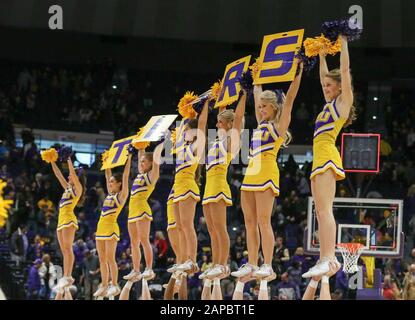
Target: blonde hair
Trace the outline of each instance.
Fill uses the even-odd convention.
[[[277,95],[274,91],[268,90],[266,90],[262,92],[260,96],[260,100],[269,103],[273,106],[276,111],[276,114],[273,120],[272,120],[278,129],[278,125],[282,112],[283,105],[285,101],[285,95],[286,94],[282,93],[282,101],[278,101]],[[287,130],[285,139],[282,146],[285,147],[291,142],[292,138],[292,137],[291,133]]]
[[[407,195],[408,197],[412,197],[415,196],[415,184],[413,184],[409,187]]]
[[[226,109],[218,114],[218,118],[227,122],[233,122],[235,117],[234,111],[230,109]]]
[[[339,68],[337,68],[330,71],[329,72],[326,76],[327,77],[341,84],[341,72]],[[350,110],[349,115],[349,116],[343,127],[346,127],[352,124],[355,119],[356,121],[357,116],[356,115],[356,108],[353,104]],[[352,89],[353,91],[353,87],[352,85]]]

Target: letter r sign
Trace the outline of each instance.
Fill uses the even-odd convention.
[[[250,60],[252,56],[246,56],[248,57],[241,58],[227,65],[222,80],[222,90],[215,105],[215,108],[229,105],[238,100],[239,94],[241,87],[238,79],[242,76],[242,73],[248,70]]]

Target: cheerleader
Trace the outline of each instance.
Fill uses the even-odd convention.
[[[313,163],[311,175],[311,184],[312,194],[315,204],[319,228],[320,248],[320,259],[316,265],[303,275],[303,277],[319,276],[328,272],[330,267],[329,262],[333,261],[338,264],[335,254],[336,223],[333,214],[332,208],[336,190],[336,181],[344,179],[345,175],[339,153],[335,145],[336,139],[342,128],[351,124],[355,117],[355,110],[353,104],[353,91],[350,70],[350,65],[348,47],[348,41],[345,36],[341,36],[341,45],[340,68],[329,72],[326,61],[325,53],[320,53],[320,79],[326,104],[316,120],[313,142]]]
[[[186,239],[183,230],[180,225],[176,223],[176,218],[179,214],[179,203],[174,201],[174,189],[172,188],[169,194],[167,201],[167,219],[168,225],[167,229],[169,241],[176,256],[176,263],[166,270],[170,273],[175,273],[177,270],[177,266],[184,263],[186,260]],[[184,130],[191,119],[187,118],[183,118],[176,132],[176,140],[174,143],[174,151],[177,153],[182,151],[185,145],[184,134]],[[175,175],[173,186],[176,181],[176,177]]]
[[[253,134],[250,151],[250,159],[241,188],[241,201],[247,232],[247,242],[249,258],[248,263],[240,267],[238,271],[232,272],[232,276],[239,278],[249,275],[260,278],[266,278],[274,274],[271,265],[275,241],[271,223],[271,214],[275,199],[279,194],[279,172],[277,164],[277,154],[281,146],[286,146],[291,139],[288,129],[290,123],[293,104],[299,88],[302,74],[302,64],[298,64],[299,73],[292,82],[286,96],[282,92],[277,94],[272,91],[262,91],[261,86],[254,86],[255,111],[258,127]],[[264,260],[264,264],[259,268],[257,267],[260,235]]]
[[[122,278],[126,280],[134,280],[138,281],[142,277],[147,280],[153,279],[155,275],[152,269],[153,261],[153,252],[150,240],[150,226],[153,219],[151,209],[148,203],[148,199],[154,190],[157,181],[159,177],[161,154],[165,143],[160,143],[155,149],[153,153],[146,153],[142,148],[138,152],[138,174],[134,181],[132,186],[129,205],[128,230],[130,238],[133,264],[133,270],[127,275]],[[141,259],[140,244],[142,245],[145,257],[146,265],[145,271],[141,275],[140,270]]]
[[[84,200],[86,185],[86,180],[84,172],[82,169],[75,169],[73,165],[72,160],[68,157],[67,162],[69,170],[69,175],[67,181],[55,162],[51,162],[53,171],[56,177],[65,191],[64,192],[59,203],[59,211],[57,231],[57,237],[63,257],[63,267],[64,271],[63,276],[59,281],[58,288],[63,291],[67,287],[73,284],[74,280],[72,277],[72,273],[74,261],[73,244],[76,232],[79,228],[77,219],[74,213],[74,207],[81,206]]]
[[[227,231],[226,212],[226,207],[232,205],[232,197],[229,186],[227,182],[227,172],[230,162],[239,151],[240,147],[240,135],[243,123],[246,101],[246,93],[243,89],[242,95],[234,112],[231,110],[223,110],[218,114],[217,119],[218,138],[213,144],[208,153],[206,163],[206,181],[205,192],[202,204],[203,210],[211,240],[213,268],[209,268],[199,276],[200,279],[209,278],[225,277],[230,274],[230,270],[227,264],[230,247],[230,239]]]
[[[187,250],[183,253],[185,262],[176,266],[175,270],[196,273],[199,269],[196,262],[197,252],[197,238],[194,226],[194,217],[196,208],[196,204],[200,201],[199,187],[196,178],[196,171],[198,171],[199,161],[204,150],[206,138],[205,131],[207,119],[208,105],[208,99],[204,104],[198,120],[194,119],[190,120],[184,127],[184,145],[181,151],[177,151],[175,182],[173,186],[174,192],[174,197],[173,202],[178,204],[175,213],[176,223],[182,231],[184,239],[179,242],[185,241]]]
[[[121,292],[118,282],[118,267],[116,261],[116,253],[117,243],[120,239],[120,232],[117,219],[125,203],[128,196],[128,181],[130,172],[131,158],[132,156],[130,152],[122,177],[120,173],[112,174],[111,169],[106,169],[105,174],[108,194],[104,201],[96,232],[96,243],[100,264],[100,269],[102,281],[98,289],[94,294],[95,297],[116,296]],[[109,285],[110,272],[112,283],[113,284]]]

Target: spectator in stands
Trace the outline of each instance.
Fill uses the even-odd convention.
[[[415,300],[415,264],[411,264],[408,268],[408,272],[405,276],[405,278],[403,282],[403,299],[406,300]]]
[[[300,290],[299,291],[299,286],[292,281],[289,280],[289,276],[287,272],[284,272],[281,276],[281,282],[279,282],[276,286],[276,296],[277,294],[279,300],[296,300],[301,299]]]
[[[204,216],[200,217],[198,226],[196,232],[197,230],[197,237],[198,243],[202,248],[204,247],[208,247],[209,245],[210,239],[209,235],[205,218],[203,217]]]
[[[276,239],[275,249],[273,263],[273,268],[275,272],[277,275],[277,277],[282,275],[282,274],[286,269],[286,265],[290,259],[290,255],[288,249],[284,246],[283,242],[283,238],[279,235]]]
[[[387,300],[399,300],[400,298],[400,291],[395,280],[388,274],[389,275],[385,275],[383,284],[382,289],[382,293],[383,297]]]
[[[297,262],[301,265],[302,274],[303,273],[309,269],[309,263],[311,259],[311,258],[304,255],[304,251],[303,247],[298,247],[295,252],[291,259],[291,260],[292,263]]]
[[[84,251],[88,249],[86,243],[81,239],[79,239],[74,243],[73,248],[75,259],[75,264],[77,265],[81,265],[84,259]]]
[[[12,235],[10,243],[11,249],[11,259],[16,262],[16,266],[19,267],[20,265],[26,261],[26,255],[28,250],[29,244],[28,238],[26,234],[27,232],[27,228],[24,224],[18,227],[18,228]]]
[[[78,225],[79,229],[78,230],[78,234],[81,238],[82,240],[86,241],[87,238],[90,232],[90,229],[85,216],[85,212],[81,211],[78,216]]]
[[[49,199],[49,195],[46,194],[43,198],[38,201],[37,205],[39,209],[44,210],[45,210],[46,207],[46,210],[50,209],[54,209],[54,205],[52,201]]]
[[[99,281],[100,281],[99,276],[100,271],[99,266],[99,260],[95,253],[88,249],[87,248],[84,252],[83,268],[82,271],[81,283],[83,282],[84,286],[84,290],[85,300],[93,300],[93,293],[98,289]]]
[[[245,245],[242,241],[242,237],[241,236],[237,236],[237,237],[234,244],[232,245],[231,250],[231,255],[233,259],[235,259],[237,258],[237,254],[238,252],[242,254],[243,252],[246,248],[246,243]]]
[[[37,234],[34,239],[32,244],[29,246],[28,253],[28,259],[31,260],[40,259],[43,255],[44,246],[44,242],[39,234]]]
[[[157,255],[157,262],[158,267],[162,267],[166,265],[166,256],[168,248],[168,243],[166,239],[165,238],[163,231],[157,231],[155,237],[154,245],[156,249]]]
[[[42,262],[41,267],[40,267],[38,272],[40,277],[41,287],[39,295],[41,299],[48,300],[50,297],[51,292],[55,285],[55,281],[57,280],[57,271],[55,267],[51,261],[51,258],[49,254],[44,254],[42,258]]]
[[[310,195],[310,191],[309,180],[305,177],[305,173],[301,170],[298,170],[296,174],[296,179],[298,194],[301,197],[307,197]]]
[[[40,279],[39,270],[41,268],[42,264],[42,260],[40,259],[36,259],[33,264],[29,271],[27,283],[27,299],[35,300],[39,299],[39,295],[41,287],[41,283]]]
[[[297,285],[298,285],[300,289],[301,289],[303,285],[302,276],[301,278],[302,272],[301,263],[298,261],[294,261],[291,266],[287,268],[287,271],[286,271],[289,277],[289,281],[291,281]]]
[[[203,273],[204,272],[208,269],[212,267],[212,262],[210,261],[209,260],[207,255],[205,254],[203,255],[202,256],[202,262],[197,264],[201,265],[200,271]]]

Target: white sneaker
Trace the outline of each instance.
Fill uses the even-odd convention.
[[[130,280],[128,281],[132,280],[137,281],[142,280],[140,279],[144,276],[138,271],[132,270],[129,274],[123,277],[124,280]]]
[[[207,277],[211,279],[213,278],[217,278],[225,274],[226,270],[225,266],[217,264],[207,273]]]
[[[120,294],[121,292],[121,290],[119,286],[117,285],[110,285],[108,288],[107,293],[106,291],[106,296],[109,297],[114,297]]]
[[[152,269],[148,269],[146,268],[142,275],[142,277],[146,280],[151,280],[155,278],[155,274],[153,270]]]
[[[97,297],[102,297],[106,296],[108,288],[109,287],[104,287],[100,284],[97,290],[93,295],[94,297],[99,298]]]
[[[196,263],[189,259],[184,263],[177,266],[176,269],[178,271],[192,271],[197,272],[199,269]]]
[[[212,267],[208,267],[210,268],[207,268],[204,272],[200,274],[198,278],[201,280],[205,279],[210,271],[212,270]]]
[[[253,272],[252,276],[255,277],[261,278],[265,278],[270,276],[274,273],[271,265],[267,264],[263,264],[257,271]]]
[[[305,278],[310,278],[316,276],[321,276],[327,273],[330,269],[329,260],[325,259],[326,260],[319,260],[315,266],[309,269],[306,273],[302,274],[302,277]]]
[[[73,284],[74,282],[74,278],[65,276],[66,277],[62,277],[58,282],[58,288],[63,289],[66,287],[67,287]]]
[[[258,267],[248,263],[243,265],[238,269],[238,270],[231,273],[232,276],[238,278],[247,276],[251,274],[255,271],[258,270]]]
[[[173,266],[167,269],[167,272],[172,273],[176,272],[177,270],[177,268],[178,264],[174,264]]]

